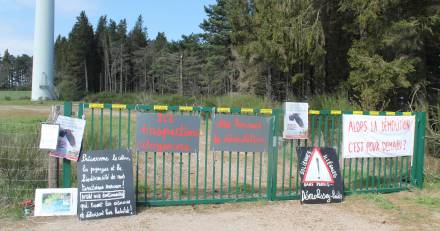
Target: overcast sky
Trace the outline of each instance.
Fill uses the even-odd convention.
[[[204,5],[214,4],[216,0],[55,0],[55,37],[59,34],[66,36],[70,31],[75,21],[81,10],[85,10],[90,21],[95,28],[98,18],[102,15],[106,15],[110,18],[118,21],[123,18],[127,19],[129,30],[131,28],[140,14],[144,17],[144,24],[147,28],[149,37],[154,38],[158,32],[165,32],[168,39],[173,40],[179,40],[183,34],[197,33],[202,31],[198,26],[206,16],[204,9]],[[0,0],[0,54],[1,56],[6,48],[14,55],[27,54],[32,55],[34,27],[34,12],[36,0]]]

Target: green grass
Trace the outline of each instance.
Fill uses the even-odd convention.
[[[371,201],[377,206],[380,208],[387,210],[393,210],[397,209],[396,205],[395,205],[388,199],[387,199],[385,195],[381,194],[365,194],[361,196],[364,199]]]
[[[54,100],[50,101],[31,101],[30,99],[31,95],[31,91],[0,91],[0,105],[49,105],[60,104],[63,102]]]

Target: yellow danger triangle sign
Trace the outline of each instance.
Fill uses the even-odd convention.
[[[306,167],[302,183],[327,183],[334,184],[334,181],[333,176],[330,170],[319,149],[318,148],[314,148],[311,155],[310,156]]]

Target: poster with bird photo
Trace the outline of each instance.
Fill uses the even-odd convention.
[[[284,120],[283,139],[308,139],[308,110],[309,106],[308,103],[288,102],[284,102]]]
[[[86,121],[82,119],[80,119],[64,116],[58,116],[55,123],[59,125],[59,131],[56,150],[49,153],[50,156],[69,159],[70,160],[77,161],[80,153],[82,142]]]

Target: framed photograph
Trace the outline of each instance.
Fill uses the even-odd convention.
[[[78,188],[47,188],[45,189],[36,189],[35,198],[35,207],[34,216],[68,216],[77,214],[77,198]]]

